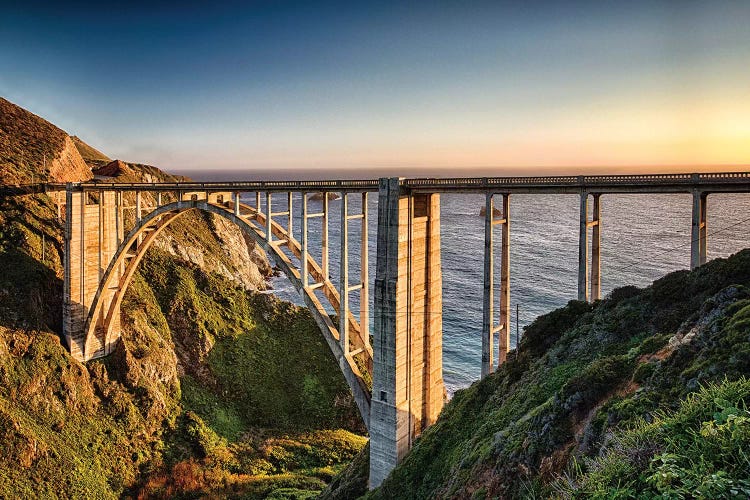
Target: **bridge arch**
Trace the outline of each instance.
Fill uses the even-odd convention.
[[[160,233],[179,217],[191,210],[198,210],[220,216],[232,222],[253,239],[268,255],[272,257],[290,282],[300,294],[321,331],[351,390],[365,424],[369,428],[371,393],[366,374],[372,373],[372,348],[368,339],[363,335],[359,323],[352,313],[348,311],[349,337],[352,349],[346,354],[340,345],[339,332],[316,291],[320,291],[322,296],[333,310],[338,314],[340,310],[340,299],[338,290],[323,272],[322,267],[308,254],[308,276],[317,283],[311,286],[304,286],[301,273],[281,247],[286,247],[295,257],[301,259],[302,251],[300,245],[286,229],[271,218],[271,232],[278,240],[269,242],[265,228],[269,228],[265,214],[253,207],[243,204],[230,208],[230,203],[217,199],[215,203],[207,199],[199,200],[194,197],[189,200],[183,200],[161,205],[140,219],[123,239],[99,281],[97,290],[85,321],[84,357],[91,360],[99,346],[109,345],[119,337],[120,331],[115,331],[122,301],[139,264]]]

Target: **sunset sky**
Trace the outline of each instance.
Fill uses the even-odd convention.
[[[683,2],[425,2],[395,3],[231,2],[216,6],[180,1],[181,7],[137,1],[118,8],[116,2],[64,3],[64,9],[33,2],[2,7],[0,22],[0,95],[44,117],[114,157],[175,169],[350,168],[363,173],[381,168],[396,172],[405,167],[435,170],[451,166],[459,176],[486,167],[530,167],[513,169],[533,173],[538,166],[566,172],[593,167],[633,167],[648,165],[683,170],[699,165],[750,165],[750,2]]]

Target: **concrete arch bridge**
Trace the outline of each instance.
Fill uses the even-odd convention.
[[[108,355],[120,338],[120,304],[140,261],[161,232],[184,213],[195,209],[220,216],[236,224],[273,258],[308,306],[342,371],[370,434],[370,486],[379,485],[412,445],[413,440],[437,418],[446,398],[442,378],[442,277],[440,257],[440,193],[480,193],[486,196],[482,356],[482,377],[493,371],[496,336],[498,362],[502,364],[510,347],[510,200],[513,193],[551,194],[570,193],[580,194],[578,299],[600,299],[601,195],[623,193],[692,193],[691,268],[703,264],[707,258],[707,200],[710,193],[750,192],[750,173],[715,173],[618,176],[581,176],[354,180],[135,184],[96,182],[46,186],[47,191],[65,211],[64,337],[73,356],[84,361]],[[369,341],[370,307],[368,265],[368,200],[373,192],[378,196],[376,275],[373,301],[373,341]],[[339,282],[330,279],[329,244],[329,193],[340,193],[340,229]],[[501,256],[500,295],[497,305],[494,295],[494,226],[501,226]],[[349,256],[352,251],[360,253],[361,263],[358,276],[349,276]],[[319,212],[310,212],[309,193],[323,193]],[[299,195],[299,238],[295,238],[293,196]],[[313,240],[307,224],[314,218],[322,219],[321,232]],[[361,225],[359,241],[349,242],[349,225]],[[349,198],[361,196],[361,211],[350,214]],[[360,307],[356,316],[349,306],[351,294],[359,294]],[[273,211],[280,197],[287,200],[280,211]],[[144,203],[143,193],[150,193],[154,202]],[[589,219],[589,200],[593,198],[593,216]],[[495,198],[501,198],[500,209],[495,208]],[[319,262],[310,254],[322,255]]]

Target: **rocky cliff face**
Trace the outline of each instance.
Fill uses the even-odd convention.
[[[180,217],[161,233],[154,246],[184,261],[194,264],[208,272],[214,272],[242,285],[246,290],[263,290],[267,289],[266,278],[272,274],[272,268],[263,250],[234,224],[218,216],[192,211]],[[105,166],[94,170],[98,178],[105,178],[109,181],[120,182],[144,182],[148,183],[177,182],[186,179],[171,175],[151,166],[124,162],[120,160],[115,160]],[[155,196],[143,192],[142,203],[147,209],[156,207]],[[125,199],[126,203],[134,203],[133,195],[126,195]]]
[[[264,252],[250,237],[245,235],[237,226],[218,216],[213,215],[189,214],[186,218],[163,232],[154,244],[154,246],[184,261],[189,262],[209,272],[214,272],[240,284],[248,290],[263,290],[267,289],[266,278],[272,273],[272,269]],[[208,233],[198,234],[204,230],[214,235],[213,241],[207,242]]]
[[[80,155],[75,144],[69,136],[65,136],[62,150],[48,163],[49,175],[49,180],[56,182],[78,182],[91,179],[93,176],[90,169]]]

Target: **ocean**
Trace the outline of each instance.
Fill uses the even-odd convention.
[[[512,195],[511,200],[511,345],[515,346],[515,335],[540,315],[562,306],[577,296],[579,195]],[[481,364],[481,345],[484,218],[478,214],[484,203],[483,195],[443,194],[441,198],[441,251],[443,274],[443,376],[449,395],[479,379]],[[688,195],[603,195],[602,200],[602,295],[624,285],[646,286],[666,273],[689,268],[692,197]],[[750,245],[750,194],[713,194],[708,197],[708,259],[728,256]],[[338,282],[340,245],[340,202],[331,200],[329,230],[331,273],[334,282]],[[377,193],[370,193],[368,203],[370,297],[372,301],[375,272],[377,212]],[[350,282],[355,282],[360,270],[360,221],[349,222]],[[258,176],[239,172],[192,172],[181,172],[199,181],[252,180]],[[300,305],[301,298],[283,275],[272,279],[273,294]],[[309,237],[313,257],[319,259],[320,218],[309,221]],[[300,238],[300,194],[293,199],[295,238]],[[360,213],[360,195],[349,195],[349,214]],[[279,194],[273,198],[273,211],[286,211],[286,196]],[[496,277],[500,274],[499,243],[500,231],[496,228]],[[358,315],[360,297],[354,292],[349,300],[352,311]],[[310,211],[316,211],[320,203],[310,201]]]

